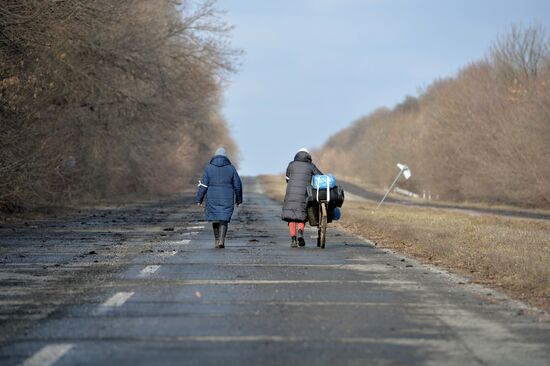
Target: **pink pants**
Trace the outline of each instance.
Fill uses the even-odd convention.
[[[303,231],[305,227],[305,223],[301,222],[289,222],[288,225],[289,225],[290,235],[291,237],[296,236],[296,233],[297,229]]]

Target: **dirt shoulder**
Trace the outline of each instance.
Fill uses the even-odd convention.
[[[21,224],[27,226],[31,226],[33,222],[51,220],[73,219],[80,216],[85,217],[99,211],[111,211],[131,208],[149,204],[153,205],[174,199],[174,195],[145,195],[129,194],[127,195],[103,200],[87,201],[85,200],[68,203],[51,204],[53,203],[28,203],[24,205],[18,205],[0,206],[0,229],[4,226]],[[185,196],[194,195],[195,191],[194,188],[185,190],[180,194]]]
[[[441,209],[387,204],[375,211],[376,203],[364,200],[357,201],[347,200],[342,210],[343,217],[337,225],[342,228],[369,239],[378,246],[388,248],[414,257],[422,262],[440,266],[459,273],[476,283],[500,289],[511,297],[550,311],[550,236],[550,222],[541,220],[497,216],[487,214],[467,213]],[[266,188],[266,193],[272,198],[281,200],[284,195],[284,178],[276,176],[264,176],[259,177]]]

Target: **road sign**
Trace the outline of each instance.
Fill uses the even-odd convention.
[[[382,199],[377,206],[376,209],[378,209],[383,202],[391,191],[401,175],[402,175],[408,180],[412,175],[410,169],[407,165],[399,163],[397,163],[397,167],[401,170],[400,171],[390,186],[385,194]]]
[[[408,180],[412,175],[412,173],[410,169],[407,165],[403,164],[397,163],[397,167],[402,171],[402,173],[406,180]]]

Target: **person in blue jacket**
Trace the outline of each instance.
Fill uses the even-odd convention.
[[[225,244],[225,238],[230,220],[234,210],[234,205],[236,202],[237,207],[241,205],[243,200],[242,187],[242,182],[235,168],[227,157],[226,152],[224,148],[218,148],[210,162],[206,167],[203,175],[199,183],[199,187],[196,196],[197,205],[202,206],[206,196],[206,202],[205,215],[207,221],[212,222],[216,248],[224,248]]]

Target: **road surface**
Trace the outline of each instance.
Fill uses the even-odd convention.
[[[279,220],[280,206],[263,195],[259,182],[248,178],[245,182],[245,204],[235,213],[225,250],[215,250],[210,229],[189,193],[173,200],[84,213],[77,217],[0,228],[0,320],[0,365],[9,365],[412,365],[550,365],[550,324],[540,320],[532,310],[509,301],[494,291],[464,284],[463,280],[376,247],[361,238],[329,228],[327,248],[322,250],[315,247],[315,230],[308,229],[306,248],[290,249],[286,226]]]

